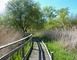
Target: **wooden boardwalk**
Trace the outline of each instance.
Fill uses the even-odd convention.
[[[29,58],[29,60],[50,60],[46,50],[42,43],[38,41],[37,40],[38,39],[35,39],[36,41],[33,42],[33,49]]]
[[[42,60],[50,60],[47,52],[46,49],[42,43],[41,44],[42,48],[44,51],[45,58]]]
[[[37,42],[34,42],[33,47],[32,53],[31,54],[29,60],[38,60],[39,58],[39,50]]]
[[[46,45],[44,43],[40,41],[40,39],[36,37],[32,37],[32,34],[19,40],[13,42],[2,46],[0,46],[0,50],[4,49],[4,48],[6,48],[6,47],[22,42],[21,44],[6,54],[4,56],[0,57],[0,60],[8,60],[8,58],[10,58],[9,60],[13,59],[13,60],[15,60],[14,55],[15,53],[17,53],[16,57],[18,55],[18,51],[20,51],[20,49],[23,49],[21,50],[21,54],[20,55],[21,55],[21,58],[22,60],[53,60],[50,58],[51,57],[50,54],[48,53],[48,49],[46,48]],[[27,53],[26,53],[26,55],[24,54],[26,52],[24,51],[24,47],[27,46],[28,43],[30,43],[30,47]],[[25,39],[29,39],[27,41],[23,43],[23,41],[25,41]],[[12,57],[11,56],[12,56]],[[11,57],[11,58],[10,57]]]

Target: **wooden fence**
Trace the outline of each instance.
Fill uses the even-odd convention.
[[[22,39],[13,42],[2,46],[0,46],[0,50],[4,49],[5,48],[12,45],[17,44],[17,43],[22,43],[9,52],[1,57],[0,57],[0,60],[27,60],[29,58],[29,56],[33,47],[33,42],[32,42],[32,34],[26,37],[22,38]],[[27,46],[29,46],[28,48]],[[17,57],[17,56],[19,56]],[[18,58],[18,57],[20,57]],[[27,48],[27,49],[26,48]]]

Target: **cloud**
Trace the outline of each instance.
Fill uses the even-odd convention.
[[[4,12],[5,10],[6,5],[9,0],[0,0],[0,13]]]

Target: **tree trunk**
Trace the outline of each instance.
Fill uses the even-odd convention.
[[[27,30],[23,30],[23,37],[26,37],[27,35]]]

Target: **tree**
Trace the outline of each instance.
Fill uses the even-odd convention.
[[[52,21],[55,17],[56,19],[57,14],[56,13],[56,9],[54,7],[50,6],[45,6],[43,9],[44,18],[47,22],[45,24],[45,29],[51,29],[52,27]]]
[[[49,21],[47,25],[50,29],[53,28],[53,29],[56,28],[62,28],[67,27],[69,22],[68,23],[69,18],[68,20],[69,16],[69,13],[68,8],[62,8],[58,10],[57,10],[50,6],[51,7],[46,7],[44,8],[45,18]]]
[[[7,8],[7,14],[9,18],[7,21],[8,21],[8,24],[11,24],[9,25],[18,29],[20,29],[24,32],[23,33],[27,32],[28,29],[36,29],[43,28],[44,18],[43,20],[42,15],[43,15],[40,8],[38,4],[31,0],[11,0],[7,5],[6,10]]]
[[[43,8],[44,13],[44,17],[47,21],[51,21],[52,19],[56,17],[56,10],[51,6],[47,6]]]
[[[77,13],[74,17],[73,15],[73,13],[71,17],[70,15],[70,21],[69,21],[71,26],[74,27],[72,26],[76,26],[77,28]]]
[[[58,10],[57,9],[58,15],[59,18],[58,18],[61,22],[62,20],[62,25],[66,25],[68,21],[69,13],[68,9],[69,10],[68,8],[62,8]]]

